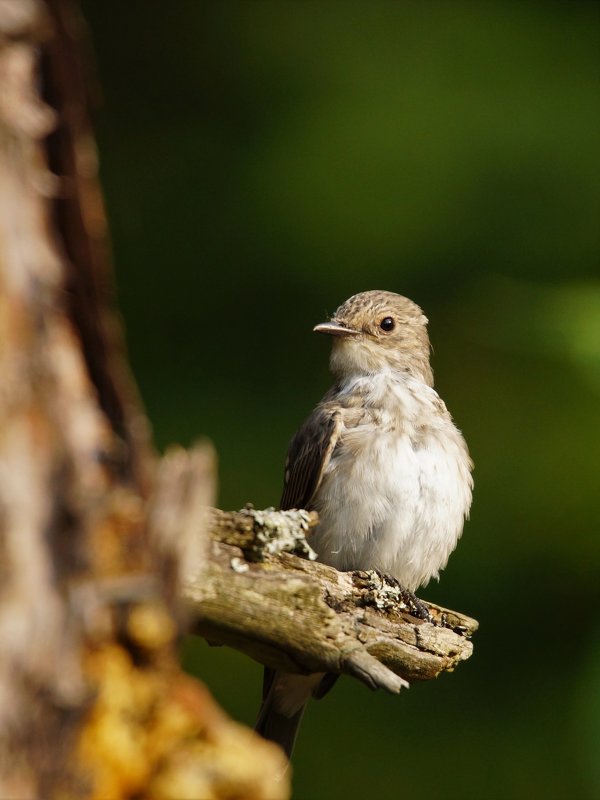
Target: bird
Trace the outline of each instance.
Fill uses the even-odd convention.
[[[320,519],[309,540],[318,560],[341,571],[374,570],[393,579],[410,594],[440,574],[460,538],[472,503],[473,467],[466,442],[433,385],[427,318],[419,306],[408,298],[390,291],[372,290],[353,295],[340,306],[328,321],[315,325],[314,331],[331,337],[330,371],[335,382],[292,438],[286,457],[281,509],[314,509]],[[338,676],[291,674],[266,668],[263,685],[263,700],[254,729],[264,737],[278,743],[291,759],[299,724],[310,696],[323,697]]]

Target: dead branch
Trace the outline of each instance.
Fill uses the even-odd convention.
[[[343,573],[304,557],[311,554],[305,537],[318,518],[304,511],[258,511],[248,508],[232,514],[213,509],[209,525],[213,548],[201,574],[188,574],[184,584],[184,596],[193,618],[193,630],[213,643],[230,645],[264,664],[292,672],[324,672],[349,674],[371,687],[397,693],[404,681],[429,680],[470,657],[473,649],[470,637],[477,628],[477,621],[458,613],[427,603],[433,622],[425,622],[412,616],[398,588],[374,572]]]

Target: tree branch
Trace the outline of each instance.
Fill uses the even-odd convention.
[[[230,645],[266,665],[292,672],[324,672],[349,674],[371,687],[397,693],[405,681],[428,680],[470,658],[473,648],[470,638],[479,623],[461,614],[426,603],[434,622],[425,622],[412,616],[399,588],[385,581],[376,571],[343,573],[310,559],[311,550],[305,538],[317,521],[316,514],[303,511],[258,511],[248,508],[232,514],[213,509],[208,526],[213,540],[209,557],[201,574],[187,574],[182,592],[193,617],[192,630],[213,643]]]

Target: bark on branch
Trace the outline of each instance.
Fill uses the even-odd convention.
[[[478,622],[462,614],[427,603],[433,622],[425,622],[413,616],[398,587],[393,585],[374,572],[342,572],[300,556],[311,554],[305,537],[318,518],[304,511],[275,512],[246,509],[232,514],[213,509],[209,525],[213,545],[202,572],[186,575],[183,594],[193,617],[193,630],[211,642],[233,646],[266,665],[292,672],[324,672],[349,674],[371,687],[398,692],[404,681],[429,680],[470,657],[473,648],[470,638]]]

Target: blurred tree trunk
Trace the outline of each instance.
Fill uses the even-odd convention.
[[[184,558],[197,564],[203,553],[191,553],[185,533],[202,526],[202,506],[212,500],[214,478],[211,453],[207,448],[173,452],[159,467],[150,442],[149,428],[126,363],[119,320],[114,311],[103,202],[97,181],[96,150],[88,119],[87,81],[84,70],[85,32],[74,0],[0,0],[0,574],[0,797],[13,798],[284,798],[289,794],[280,751],[227,718],[202,687],[181,672],[175,655],[179,620],[173,588]]]

